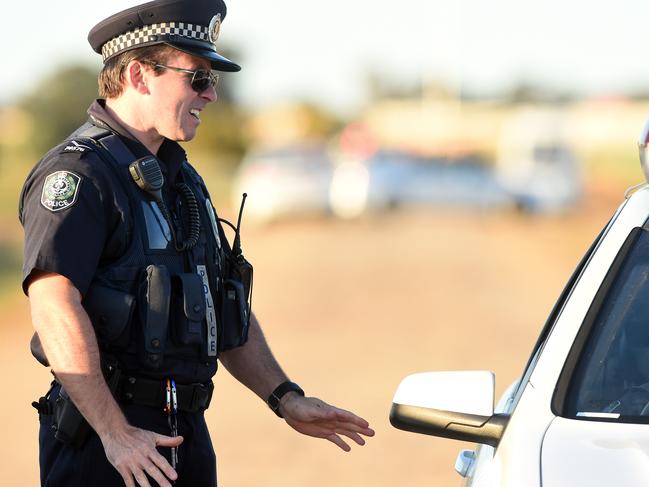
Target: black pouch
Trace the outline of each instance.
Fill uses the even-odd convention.
[[[79,411],[63,387],[61,387],[58,396],[54,402],[52,409],[53,418],[52,425],[55,438],[63,443],[68,444],[78,449],[82,448],[92,429],[88,423]],[[104,375],[110,391],[114,394],[118,386],[120,375],[120,371],[114,366],[104,367]]]
[[[83,300],[82,304],[90,319],[99,340],[104,343],[120,346],[127,346],[130,338],[130,326],[135,305],[135,297],[128,293],[94,283],[90,287]],[[31,354],[43,365],[49,368],[49,363],[46,357],[38,334],[34,333],[30,342]]]
[[[61,387],[58,396],[55,401],[53,409],[53,426],[55,438],[63,443],[72,445],[77,448],[81,448],[91,430],[90,426],[78,410],[70,398],[65,390]]]
[[[38,334],[35,331],[30,341],[30,349],[33,356],[37,359],[39,363],[46,367],[49,367],[49,362],[45,354]]]
[[[220,329],[218,350],[222,352],[244,345],[248,339],[248,333],[251,314],[251,305],[253,274],[253,266],[243,257],[240,239],[240,229],[244,206],[247,194],[243,193],[236,227],[225,219],[218,219],[232,228],[236,233],[230,250],[225,249],[223,253],[223,264],[221,278],[223,285],[220,291]]]
[[[222,331],[220,343],[220,351],[224,351],[241,346],[247,343],[251,309],[252,265],[240,254],[228,263],[228,278],[224,280],[221,296],[221,315]]]
[[[140,295],[139,306],[141,322],[141,331],[139,352],[141,365],[150,370],[156,370],[162,365],[167,336],[169,319],[169,313],[171,294],[171,281],[169,273],[166,267],[162,265],[149,265],[146,269],[145,275],[140,287]]]
[[[82,302],[100,341],[108,344],[120,346],[128,346],[130,339],[130,325],[135,307],[135,297],[126,292],[101,285],[95,283],[91,285]]]
[[[193,345],[200,346],[203,342],[204,333],[205,305],[205,301],[202,278],[198,274],[192,273],[183,273],[173,277],[173,303],[175,318],[174,322],[175,324],[171,331],[174,342],[180,345]]]

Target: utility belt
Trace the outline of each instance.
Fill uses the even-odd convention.
[[[115,396],[118,403],[133,404],[163,409],[166,401],[166,381],[139,377],[122,375],[118,382],[117,389]],[[179,411],[194,413],[203,411],[209,407],[213,393],[214,385],[210,380],[208,383],[176,384],[177,398],[177,407]]]
[[[55,379],[52,383],[49,392],[37,401],[32,402],[32,406],[39,411],[39,415],[52,416],[52,427],[56,439],[77,448],[83,447],[91,428],[60,383]],[[122,374],[119,368],[112,366],[104,367],[104,373],[108,387],[118,403],[146,406],[166,412],[169,405],[168,386],[169,380],[159,380],[134,376],[129,374]],[[180,384],[174,384],[175,400],[174,408],[178,411],[189,413],[201,412],[208,408],[213,394],[214,384],[210,381],[206,383]],[[50,395],[58,387],[58,397],[53,400]]]

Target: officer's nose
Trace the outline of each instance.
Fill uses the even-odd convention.
[[[201,98],[205,99],[208,103],[216,101],[218,97],[215,86],[210,86],[209,88],[200,93]]]

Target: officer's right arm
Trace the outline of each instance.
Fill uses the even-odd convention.
[[[116,227],[111,215],[115,212],[113,200],[104,195],[115,195],[101,171],[103,163],[91,154],[57,154],[37,167],[26,181],[21,197],[20,215],[25,231],[25,259],[23,273],[23,288],[29,297],[33,323],[53,371],[77,407],[100,437],[108,459],[122,475],[127,486],[149,486],[145,472],[163,486],[170,486],[167,478],[176,479],[176,474],[164,457],[157,452],[156,445],[177,446],[183,438],[174,439],[130,426],[112,397],[101,372],[99,352],[94,329],[81,303],[82,295],[87,289],[100,260],[105,254],[106,241],[110,241],[105,229]]]
[[[81,295],[68,279],[58,274],[46,273],[33,278],[28,288],[33,322],[53,371],[79,410],[100,437],[109,461],[120,472],[127,486],[135,486],[133,478],[141,486],[149,486],[145,472],[163,486],[171,486],[167,479],[176,480],[177,474],[162,455],[156,450],[156,446],[178,446],[182,441],[182,437],[172,438],[130,426],[112,396],[101,373],[99,352],[93,328],[81,304]]]

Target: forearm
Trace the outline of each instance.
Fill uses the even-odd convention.
[[[56,275],[46,275],[31,283],[29,290],[32,320],[53,371],[83,416],[101,437],[111,432],[115,432],[127,426],[124,416],[113,398],[103,377],[99,351],[94,330],[86,313],[81,304],[81,296],[66,278]]]
[[[258,396],[265,401],[274,389],[280,384],[288,379],[273,355],[256,318],[253,313],[251,320],[247,344],[240,347],[222,353],[220,359],[222,363],[235,378],[251,390]]]

